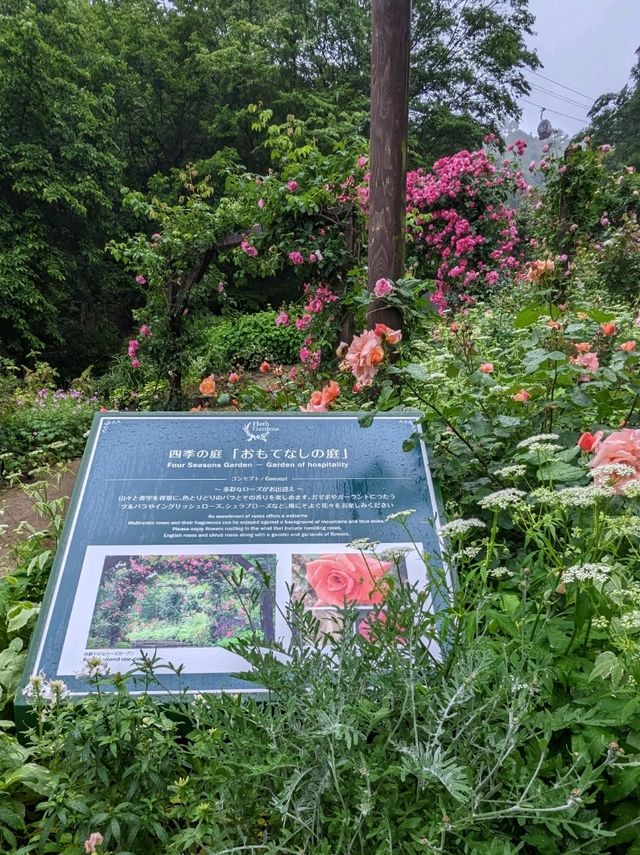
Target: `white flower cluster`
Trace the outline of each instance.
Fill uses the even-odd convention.
[[[387,515],[385,522],[397,522],[401,524],[405,524],[408,518],[412,515],[416,513],[416,509],[410,509],[406,510],[400,511]]]
[[[590,485],[586,486],[569,487],[556,491],[554,497],[554,503],[564,508],[573,507],[586,507],[595,504],[598,499],[605,498],[609,498],[614,495],[614,490],[610,487],[598,485]]]
[[[109,666],[98,657],[96,656],[92,656],[85,660],[84,660],[82,668],[76,672],[76,676],[80,679],[88,680],[107,675],[109,672]]]
[[[494,510],[505,509],[510,506],[521,504],[526,494],[524,491],[513,488],[507,488],[488,495],[479,500],[478,504],[485,509]]]
[[[631,466],[621,463],[610,463],[593,468],[590,472],[591,476],[595,478],[601,478],[606,479],[622,477],[632,477],[636,475],[636,470]]]
[[[640,480],[634,480],[622,485],[621,489],[625,497],[630,498],[636,498],[640,497]]]
[[[469,546],[463,549],[462,549],[461,553],[463,556],[472,560],[478,556],[482,550],[482,547],[478,546]]]
[[[526,450],[529,454],[552,453],[562,450],[562,446],[557,444],[546,442],[537,442],[529,445]]]
[[[617,534],[631,538],[640,538],[640,517],[636,515],[632,516],[616,518],[611,520],[612,527],[614,527]]]
[[[496,471],[494,475],[505,478],[523,476],[526,472],[526,466],[521,464],[512,464],[504,467]]]
[[[30,701],[34,702],[40,700],[54,705],[70,695],[67,685],[61,680],[56,679],[48,681],[43,673],[32,675],[26,687],[22,690],[22,694]]]
[[[540,434],[524,439],[517,444],[517,448],[525,449],[530,447],[531,445],[535,445],[559,439],[559,435],[554,433],[549,433],[545,434]]]
[[[474,528],[485,527],[485,523],[481,520],[477,518],[470,518],[468,519],[456,519],[448,522],[441,527],[441,532],[443,537],[450,537],[459,536]]]
[[[640,610],[634,610],[621,616],[619,620],[621,628],[628,631],[633,631],[640,628]]]
[[[611,568],[609,565],[602,563],[586,563],[581,565],[574,565],[565,570],[562,577],[563,582],[567,583],[576,582],[592,582],[596,584],[601,584],[605,582],[609,579]]]
[[[366,552],[374,551],[379,546],[379,542],[373,541],[367,538],[354,539],[354,540],[347,544],[347,547],[355,549]]]
[[[511,577],[515,574],[512,571],[505,567],[499,567],[493,569],[489,571],[488,575],[494,578],[506,578]]]
[[[402,547],[398,548],[393,548],[384,550],[376,555],[381,560],[389,560],[397,564],[410,553],[413,551],[410,547]]]

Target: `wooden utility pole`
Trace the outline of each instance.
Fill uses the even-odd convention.
[[[379,278],[400,279],[404,272],[406,176],[407,159],[409,70],[411,14],[411,0],[372,0],[371,120],[370,129],[370,180],[368,254],[368,287],[371,292]],[[384,300],[374,300],[368,314],[369,328],[380,322],[397,329],[401,321],[400,313],[387,305]]]

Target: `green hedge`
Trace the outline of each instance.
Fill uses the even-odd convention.
[[[275,325],[276,311],[265,311],[259,313],[212,319],[210,324],[200,329],[194,355],[199,366],[206,372],[223,372],[235,366],[242,366],[248,369],[255,369],[265,359],[273,363],[290,364],[297,362],[305,333],[297,331],[293,324],[279,327]]]

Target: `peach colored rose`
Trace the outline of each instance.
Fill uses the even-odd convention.
[[[481,372],[487,374],[492,373],[494,369],[494,367],[492,363],[485,363],[479,366],[480,373]]]
[[[526,389],[522,389],[511,396],[514,401],[523,403],[527,402],[530,398],[530,394]]]
[[[531,282],[539,280],[546,273],[555,270],[555,264],[553,260],[540,260],[531,262],[525,278]]]
[[[353,338],[346,355],[345,359],[358,383],[366,385],[371,384],[384,357],[381,339],[373,330],[368,330]]]
[[[380,604],[384,597],[379,582],[392,565],[392,561],[383,561],[371,555],[341,553],[325,555],[306,563],[307,579],[318,598],[316,606],[342,606],[346,603],[361,605]]]
[[[620,349],[625,352],[631,352],[636,349],[636,344],[635,340],[630,340],[620,344]]]
[[[600,325],[600,329],[605,336],[612,336],[616,334],[617,328],[615,324],[608,322],[609,323],[604,323]]]
[[[202,395],[207,396],[212,396],[216,394],[216,384],[213,375],[209,375],[209,376],[203,379],[199,386],[199,389]]]
[[[640,430],[626,428],[611,434],[601,442],[594,457],[589,463],[589,467],[593,469],[604,465],[620,464],[630,467],[634,470],[634,474],[614,476],[594,476],[594,482],[611,484],[613,480],[616,492],[622,492],[622,487],[628,482],[640,480]]]
[[[397,344],[402,338],[402,334],[401,330],[393,330],[385,324],[376,324],[374,328],[375,334],[386,341],[389,345]]]
[[[587,342],[581,342],[575,344],[576,350],[580,353],[588,353],[591,349],[591,345]]]

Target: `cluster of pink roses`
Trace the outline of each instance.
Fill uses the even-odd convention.
[[[131,366],[136,369],[141,367],[142,363],[138,357],[141,344],[138,339],[131,339],[128,343],[128,348],[127,353]],[[146,324],[142,324],[137,334],[142,338],[148,337],[152,335],[151,328]]]
[[[484,150],[470,152],[464,151],[437,161],[429,173],[421,169],[407,174],[407,209],[412,213],[416,228],[414,238],[418,247],[422,246],[427,261],[434,266],[436,289],[431,298],[438,311],[443,312],[447,307],[449,294],[461,294],[480,285],[493,286],[499,281],[501,272],[518,269],[523,264],[523,254],[519,251],[520,237],[515,221],[515,211],[505,205],[504,199],[509,191],[525,192],[529,189],[521,170],[509,160],[505,160],[500,168],[495,165]],[[526,144],[520,140],[517,148],[518,154]]]

